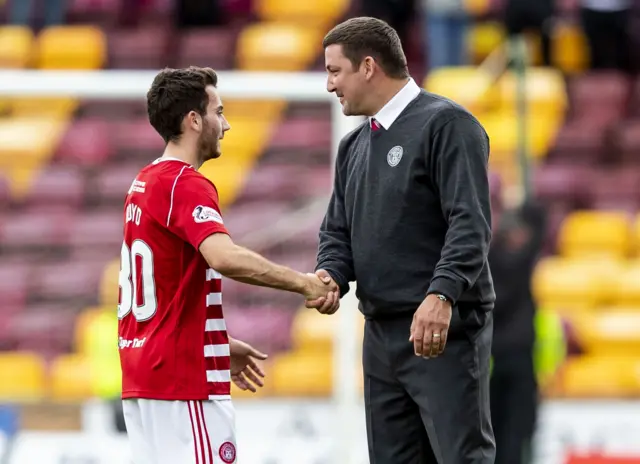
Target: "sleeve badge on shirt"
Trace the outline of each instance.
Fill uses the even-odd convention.
[[[387,161],[390,166],[394,167],[398,165],[403,155],[403,148],[400,146],[394,146],[388,153],[387,157]]]
[[[199,205],[194,210],[192,214],[193,218],[196,223],[212,222],[216,222],[220,224],[224,224],[220,213],[213,208],[207,206],[203,206]]]

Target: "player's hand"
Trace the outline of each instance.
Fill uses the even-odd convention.
[[[263,383],[264,373],[255,360],[263,360],[267,359],[267,355],[257,350],[248,344],[239,340],[229,338],[230,352],[230,367],[231,379],[236,386],[242,390],[248,390],[255,393],[258,387],[263,387]]]
[[[409,341],[413,343],[416,356],[421,356],[427,358],[431,358],[436,357],[443,352],[446,344],[448,331],[452,315],[452,309],[450,301],[443,301],[435,295],[430,294],[425,299],[414,314],[413,320],[411,325]]]
[[[316,298],[317,299],[308,298],[305,304],[307,308],[315,308],[322,314],[334,314],[339,309],[340,301],[340,291],[338,286],[334,280],[331,277],[327,271],[323,270],[318,270],[315,274],[325,285],[329,286],[330,290],[328,294],[324,297]]]

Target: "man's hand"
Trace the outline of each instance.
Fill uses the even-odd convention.
[[[436,357],[444,351],[447,339],[447,333],[449,328],[452,315],[452,308],[450,302],[439,299],[436,295],[430,294],[425,299],[415,313],[411,325],[409,342],[413,342],[415,355],[427,358]]]
[[[340,291],[338,286],[334,280],[331,277],[327,271],[323,270],[318,270],[315,274],[323,283],[329,286],[331,290],[326,297],[316,299],[308,298],[306,302],[306,308],[315,308],[322,314],[334,314],[339,309],[340,301]]]
[[[265,374],[257,364],[255,360],[265,360],[267,355],[258,351],[247,343],[229,337],[230,353],[230,367],[231,379],[236,386],[242,390],[248,390],[255,393],[258,387],[262,387],[263,383],[261,379]]]

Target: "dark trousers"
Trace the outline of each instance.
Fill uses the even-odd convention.
[[[535,429],[538,401],[538,392],[532,356],[532,349],[516,349],[508,353],[494,355],[494,362],[491,380],[491,413],[497,448],[495,464],[523,464],[529,462],[532,440]]]
[[[370,464],[494,464],[495,447],[490,417],[489,396],[489,364],[493,326],[493,314],[480,311],[466,311],[461,314],[456,307],[453,313],[447,346],[443,354],[436,358],[426,359],[415,356],[412,343],[408,341],[412,315],[382,320],[367,320],[365,327],[363,355],[365,406]]]
[[[553,8],[552,2],[545,0],[508,0],[505,9],[505,27],[509,36],[519,35],[528,31],[534,31],[540,35],[542,64],[544,66],[551,66],[552,62],[552,49],[551,45]]]
[[[631,40],[628,28],[629,19],[631,15],[630,11],[623,11],[603,12],[582,8],[581,13],[583,28],[589,45],[591,58],[591,68],[597,70],[609,69],[631,72]]]

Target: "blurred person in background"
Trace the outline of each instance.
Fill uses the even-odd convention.
[[[632,0],[580,0],[582,25],[589,45],[591,60],[591,68],[595,70],[603,70],[607,69],[628,72],[632,72],[631,59],[631,49],[632,43],[629,29],[632,5]]]
[[[421,0],[424,21],[425,41],[426,61],[431,71],[440,67],[459,66],[467,64],[466,48],[466,39],[468,30],[469,18],[464,6],[464,0]]]
[[[491,410],[497,449],[495,464],[525,464],[535,427],[538,399],[538,388],[534,363],[535,327],[536,310],[531,288],[531,281],[536,261],[541,251],[545,234],[545,211],[541,206],[528,200],[523,206],[514,210],[503,210],[492,243],[489,258],[496,294],[494,313],[493,366],[491,381]]]
[[[66,0],[10,0],[9,5],[9,22],[14,25],[35,26],[34,16],[40,18],[36,15],[36,11],[42,11],[42,26],[51,26],[63,24],[65,21],[67,2]]]
[[[361,8],[363,16],[368,16],[383,20],[396,30],[400,38],[402,43],[406,45],[409,41],[409,32],[416,10],[416,0],[362,0]]]
[[[507,33],[510,38],[524,33],[531,32],[539,34],[540,39],[542,66],[552,66],[551,39],[553,30],[554,6],[554,0],[506,0],[504,15],[504,23]]]
[[[180,29],[217,26],[224,23],[224,12],[220,0],[176,0],[174,4],[175,7],[174,12],[175,24]]]

